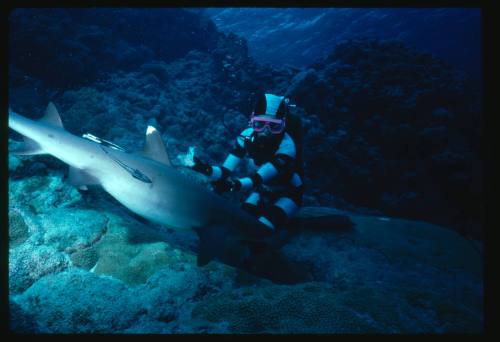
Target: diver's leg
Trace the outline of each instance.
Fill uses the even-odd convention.
[[[302,203],[303,188],[301,187],[292,188],[281,194],[281,195],[263,214],[259,219],[262,222],[275,231],[283,228],[290,219],[298,210]]]
[[[256,217],[259,217],[262,213],[261,197],[259,193],[257,192],[252,192],[242,205],[242,209],[243,209],[251,214]]]
[[[298,209],[298,205],[291,199],[286,197],[282,197],[272,205],[269,208],[259,219],[259,220],[273,230],[276,231],[284,227],[288,221],[295,213]]]

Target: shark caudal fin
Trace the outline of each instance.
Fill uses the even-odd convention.
[[[27,155],[25,156],[43,154],[45,153],[39,144],[32,140],[24,136],[23,135],[24,145],[16,149],[10,150],[8,152],[16,155]]]
[[[169,157],[162,139],[160,133],[152,126],[148,126],[146,133],[146,138],[143,151],[142,150],[142,155],[149,158],[169,166],[172,166]]]
[[[11,150],[8,152],[18,155],[35,155],[42,154],[46,153],[38,143],[31,139],[23,135],[24,145],[17,149]],[[37,121],[47,124],[62,128],[64,128],[59,114],[54,104],[50,102],[47,108],[44,116]],[[18,115],[12,113],[9,108],[9,116],[14,115]]]

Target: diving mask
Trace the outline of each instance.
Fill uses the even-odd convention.
[[[272,134],[278,134],[282,133],[285,127],[285,119],[275,119],[267,117],[257,116],[252,114],[249,124],[254,130],[256,132],[260,132],[264,131],[266,126],[267,126]]]

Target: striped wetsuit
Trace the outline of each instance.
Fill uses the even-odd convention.
[[[216,180],[227,177],[233,172],[244,157],[248,157],[251,165],[256,171],[251,177],[238,178],[242,186],[241,190],[251,190],[250,194],[241,207],[254,215],[261,221],[273,229],[280,229],[294,215],[302,203],[303,183],[296,164],[296,146],[290,135],[285,132],[272,141],[262,145],[254,132],[253,128],[247,128],[238,136],[234,147],[224,162],[222,166],[212,166],[211,180]]]

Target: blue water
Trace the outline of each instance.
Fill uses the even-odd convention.
[[[402,40],[412,47],[435,54],[475,77],[480,77],[482,70],[482,24],[480,8],[285,8],[210,8],[203,12],[214,21],[218,28],[225,32],[233,32],[242,36],[248,40],[250,54],[260,62],[276,65],[289,64],[297,66],[307,66],[319,58],[328,55],[339,41],[362,37]]]

